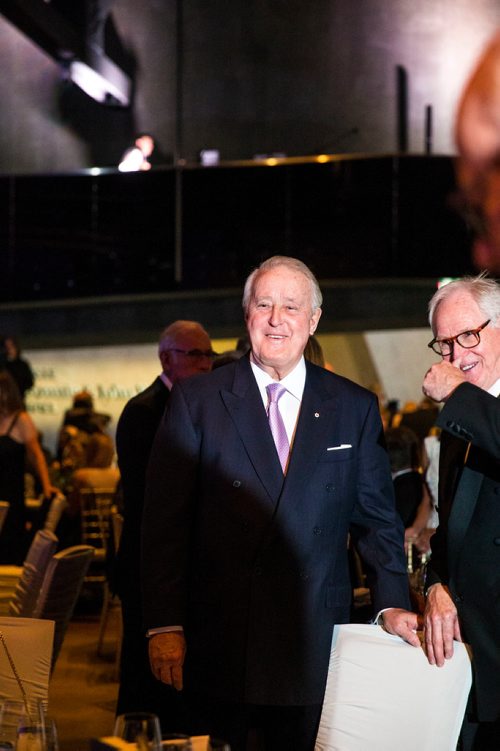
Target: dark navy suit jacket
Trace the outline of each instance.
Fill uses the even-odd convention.
[[[305,387],[287,475],[284,479],[266,416],[266,412],[247,356],[208,375],[188,379],[174,386],[166,413],[156,437],[149,466],[143,526],[143,589],[146,628],[182,624],[187,638],[186,685],[218,699],[260,704],[304,705],[322,702],[334,624],[349,620],[351,589],[347,553],[348,531],[352,529],[371,580],[374,607],[409,607],[402,526],[396,514],[390,470],[375,396],[352,382],[308,363]]]

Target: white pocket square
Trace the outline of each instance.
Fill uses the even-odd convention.
[[[340,445],[327,448],[327,451],[332,451],[346,449],[352,448],[352,445],[350,444],[340,444]]]

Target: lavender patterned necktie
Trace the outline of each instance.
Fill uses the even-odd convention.
[[[279,383],[271,383],[265,387],[269,397],[268,414],[269,423],[283,471],[285,472],[288,459],[289,449],[289,443],[286,431],[278,405],[278,401],[282,395],[286,392],[286,388]]]

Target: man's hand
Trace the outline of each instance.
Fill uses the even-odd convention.
[[[443,361],[435,364],[428,370],[425,376],[422,388],[424,394],[437,402],[446,401],[453,391],[461,384],[467,380],[460,369],[460,359],[456,359],[453,364],[447,361]]]
[[[413,646],[417,647],[421,646],[420,640],[416,632],[418,624],[417,614],[409,611],[398,608],[390,608],[382,613],[383,625],[384,629],[389,633],[399,636]]]
[[[459,625],[457,610],[446,588],[440,584],[435,584],[429,589],[424,616],[424,627],[426,651],[429,663],[440,667],[444,665],[446,659],[450,659],[453,655],[453,640],[462,641]]]
[[[172,631],[154,635],[149,640],[149,655],[151,668],[153,673],[156,678],[180,691],[183,687],[183,673],[182,669],[186,651],[186,642],[182,631]]]

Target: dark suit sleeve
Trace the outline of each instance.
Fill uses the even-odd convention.
[[[451,510],[454,494],[464,460],[466,442],[494,457],[500,458],[500,400],[494,397],[478,387],[465,382],[455,390],[444,406],[436,423],[445,431],[441,439],[439,486],[439,525],[431,540],[432,555],[427,571],[426,586],[436,583],[449,584],[448,558],[448,518]]]
[[[454,435],[495,456],[500,458],[500,400],[478,387],[468,383],[464,383],[457,388],[445,404],[437,421],[438,426]]]
[[[404,551],[404,529],[400,518],[396,511],[393,486],[378,408],[374,399],[368,412],[360,439],[358,466],[358,488],[357,499],[352,516],[351,533],[364,564],[367,574],[375,612],[390,607],[410,608],[406,562]]]
[[[194,426],[180,385],[176,385],[171,393],[168,408],[159,426],[153,445],[147,472],[145,502],[142,526],[142,581],[144,625],[146,629],[171,625],[184,625],[185,619],[189,557],[189,543],[196,493],[199,438]]]

